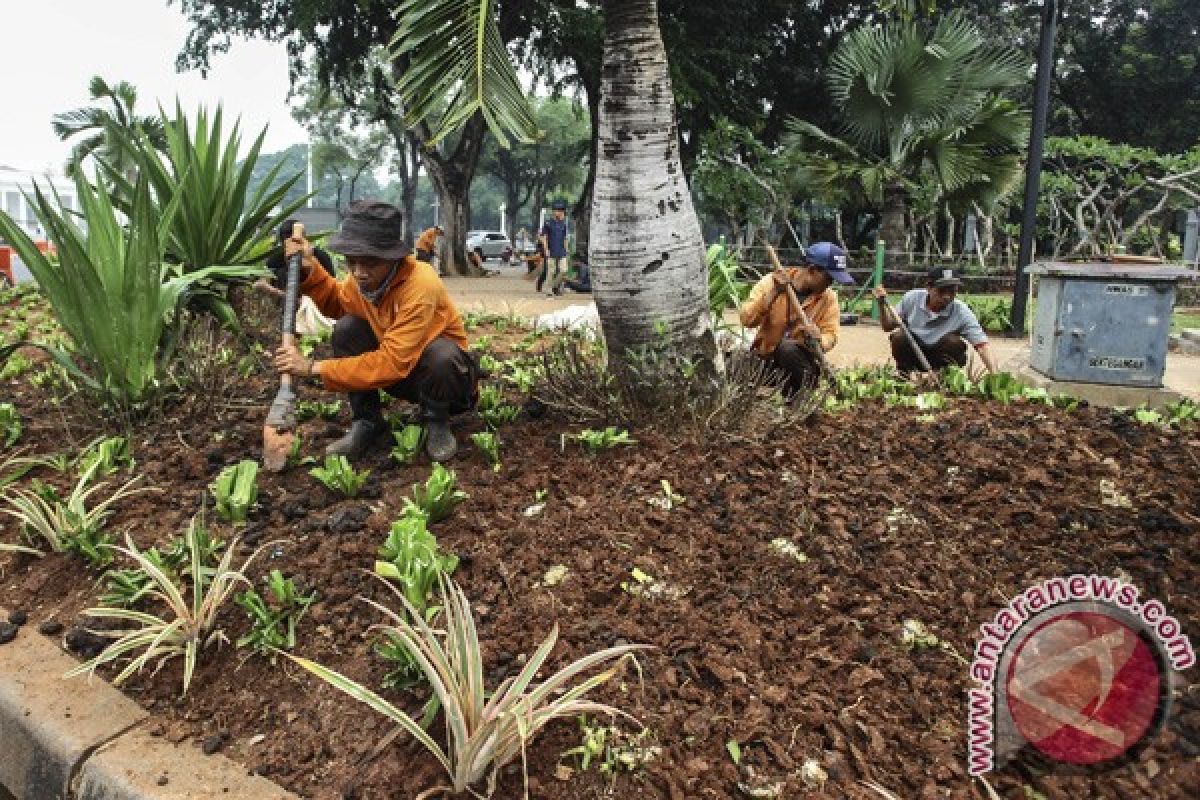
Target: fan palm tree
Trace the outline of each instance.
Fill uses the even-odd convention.
[[[842,40],[831,61],[829,84],[834,103],[843,117],[843,139],[805,121],[790,119],[786,144],[799,154],[807,180],[831,193],[843,194],[882,211],[881,236],[889,253],[903,251],[908,200],[917,186],[933,182],[939,191],[938,201],[960,209],[974,202],[986,208],[1011,189],[1020,176],[1020,157],[1028,132],[1028,115],[1003,93],[1028,81],[1028,63],[1017,50],[989,44],[979,29],[960,12],[951,12],[932,25],[908,18],[858,29]]]
[[[89,93],[93,105],[57,114],[52,119],[52,131],[62,140],[77,139],[64,169],[69,176],[74,176],[87,158],[95,156],[131,179],[135,160],[127,145],[136,131],[144,134],[151,146],[162,151],[166,145],[166,136],[160,116],[138,117],[135,110],[137,90],[131,83],[124,81],[111,84],[97,74],[90,80]],[[96,104],[109,104],[110,108]]]
[[[657,0],[607,0],[597,173],[593,198],[589,258],[595,299],[612,361],[619,375],[626,359],[643,345],[666,346],[702,371],[715,366],[717,358],[707,300],[707,274],[702,234],[682,168],[674,103],[665,51],[659,28]],[[511,137],[526,141],[537,137],[537,123],[496,26],[492,0],[403,0],[398,10],[399,27],[392,43],[393,54],[407,62],[396,87],[409,113],[410,124],[430,123],[434,142],[480,114],[502,145]]]

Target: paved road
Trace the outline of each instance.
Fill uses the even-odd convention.
[[[573,306],[591,304],[590,295],[570,293],[559,298],[536,294],[533,282],[522,279],[523,269],[504,267],[500,274],[482,278],[447,277],[445,281],[454,299],[464,311],[484,309],[495,312],[512,312],[527,316],[535,316]],[[840,344],[830,353],[830,361],[836,366],[885,364],[891,360],[886,337],[878,326],[871,324],[843,326]],[[1172,353],[1168,358],[1164,384],[1169,388],[1200,401],[1200,357]],[[1030,347],[1027,340],[996,338],[994,344],[1001,369],[1014,372],[1028,364]],[[726,318],[736,323],[736,317],[731,314]]]

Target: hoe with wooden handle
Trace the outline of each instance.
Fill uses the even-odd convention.
[[[822,375],[827,378],[833,379],[833,372],[826,359],[823,345],[819,336],[807,336],[809,347],[817,361]],[[785,285],[785,291],[788,302],[793,312],[797,314],[801,323],[807,328],[812,322],[803,308],[790,282]],[[772,245],[766,243],[767,252],[775,271],[783,272],[783,267]]]
[[[293,386],[293,378],[288,372],[281,376],[280,386],[270,408],[264,427],[264,466],[270,472],[280,472],[285,468],[288,455],[295,439],[296,418],[295,413],[296,395]],[[285,347],[295,347],[295,324],[300,266],[303,255],[297,252],[288,261],[287,275],[282,322],[282,342]],[[297,223],[293,225],[292,237],[304,237],[303,224]]]

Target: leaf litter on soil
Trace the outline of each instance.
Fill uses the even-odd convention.
[[[907,646],[899,633],[914,619],[957,654],[973,651],[976,630],[1013,594],[1042,578],[1076,572],[1125,573],[1181,620],[1199,620],[1200,484],[1193,434],[1127,427],[1100,409],[1064,414],[958,400],[955,413],[917,427],[912,409],[888,409],[865,431],[849,416],[821,417],[819,424],[761,446],[715,447],[639,429],[637,446],[587,457],[558,443],[573,427],[546,419],[505,426],[505,462],[497,473],[469,447],[454,465],[470,499],[434,529],[441,547],[463,558],[456,576],[476,609],[486,665],[496,679],[512,673],[556,621],[563,632],[550,666],[622,642],[649,643],[659,649],[641,659],[641,673],[597,692],[596,700],[624,707],[652,731],[661,755],[617,778],[561,769],[581,738],[575,725],[554,726],[527,750],[532,797],[558,799],[609,796],[628,798],[735,797],[741,785],[804,797],[863,797],[870,782],[903,797],[983,797],[965,774],[966,667],[947,648]],[[380,755],[375,747],[389,731],[386,722],[304,676],[225,646],[200,663],[189,696],[179,701],[177,666],[131,679],[126,691],[152,713],[150,731],[181,742],[228,732],[225,754],[308,798],[411,797],[435,782],[438,768],[401,738]],[[383,598],[364,576],[412,484],[428,477],[428,463],[399,466],[381,449],[356,466],[374,471],[363,495],[349,500],[328,493],[300,469],[260,477],[260,499],[243,536],[285,540],[259,567],[279,570],[319,596],[297,630],[298,652],[377,689],[388,667],[373,654],[375,616],[357,595]],[[165,492],[120,503],[111,524],[145,547],[178,535],[218,471],[259,451],[264,405],[225,408],[204,419],[177,412],[136,436],[138,471]],[[1010,772],[989,778],[1001,796],[1024,796],[1026,785],[1048,797],[1181,798],[1200,783],[1200,700],[1185,694],[1167,731],[1132,766],[1100,776],[1051,774],[1032,781]],[[76,559],[0,556],[0,606],[71,624],[96,599],[95,575]],[[37,410],[45,400],[34,388],[16,383],[15,401],[29,425],[22,443],[43,454],[61,449],[61,431]],[[685,502],[668,511],[645,503],[644,486],[658,486],[665,469]],[[1120,475],[1120,486],[1139,486],[1136,506],[1103,502],[1098,487]],[[300,426],[313,448],[341,432],[339,423],[315,419]],[[625,592],[633,569],[685,594]],[[496,797],[521,797],[520,770],[504,773]],[[245,383],[248,400],[268,400],[270,381],[258,375]],[[222,622],[240,635],[244,616],[232,606]],[[426,698],[388,693],[412,711]],[[472,417],[457,430],[460,439],[484,426]],[[531,496],[543,490],[546,505],[527,515]],[[740,741],[741,764],[733,764],[724,748]],[[775,541],[787,541],[808,561],[789,555]]]

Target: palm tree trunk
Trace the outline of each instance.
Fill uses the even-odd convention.
[[[885,261],[888,269],[894,269],[905,263],[906,235],[905,219],[907,212],[907,192],[903,184],[895,183],[884,187],[884,204],[881,223],[880,237],[885,243]]]
[[[719,368],[709,312],[703,238],[681,164],[677,123],[666,55],[658,25],[657,0],[609,0],[605,4],[606,27],[599,120],[598,158],[590,232],[589,262],[592,268],[594,294],[613,368],[618,376],[627,375],[633,351],[644,346],[664,345],[684,357],[699,360],[698,368],[707,373]]]

